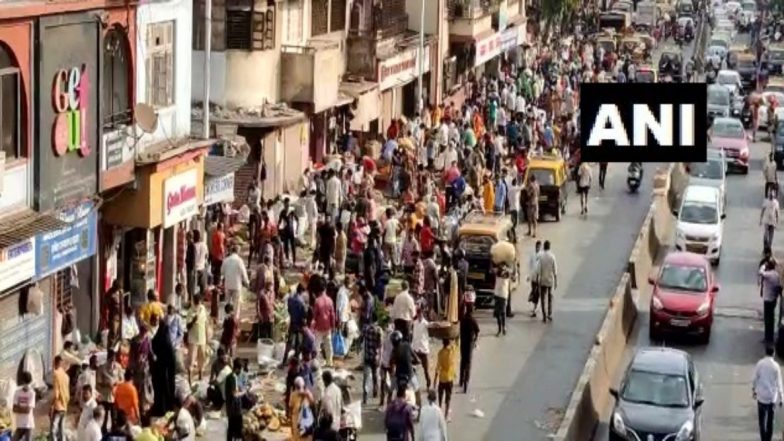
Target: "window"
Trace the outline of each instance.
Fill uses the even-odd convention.
[[[125,33],[121,27],[115,27],[109,31],[104,41],[104,50],[103,77],[105,82],[102,91],[102,122],[107,130],[112,130],[117,127],[129,124],[131,120],[131,111],[129,87],[129,51]]]
[[[20,71],[16,66],[9,50],[0,43],[0,151],[4,151],[7,161],[20,157],[20,133],[21,110],[20,89]]]
[[[228,0],[226,7],[226,48],[238,50],[267,50],[276,48],[276,19],[275,0],[268,0],[267,6],[255,4],[252,0]]]
[[[253,5],[251,1],[243,0],[228,0],[226,6],[226,49],[250,50],[252,47],[252,31]]]
[[[151,105],[156,108],[166,107],[174,105],[174,21],[158,23],[147,25],[146,63],[147,81],[147,104]]]

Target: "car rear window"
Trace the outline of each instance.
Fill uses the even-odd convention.
[[[664,265],[659,276],[658,286],[661,288],[704,293],[707,289],[707,277],[704,268],[695,266],[686,266]]]
[[[491,248],[495,242],[494,239],[488,236],[471,235],[467,236],[463,236],[460,240],[460,247],[468,254],[476,255],[477,254],[486,254],[489,258],[489,253]]]
[[[622,391],[622,399],[628,402],[662,407],[685,408],[689,406],[688,389],[687,379],[681,375],[665,374],[633,369],[629,373]]]
[[[555,175],[553,169],[531,169],[529,173],[535,177],[536,181],[539,185],[555,185]]]
[[[724,170],[724,163],[720,160],[715,160],[711,161],[698,163],[689,163],[689,173],[691,177],[706,179],[714,179],[718,180],[722,179]]]

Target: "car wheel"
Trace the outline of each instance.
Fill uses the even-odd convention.
[[[555,219],[558,223],[561,220],[562,210],[560,207],[556,209],[554,215],[555,213]]]
[[[700,336],[699,340],[701,344],[705,344],[705,345],[709,344],[711,336],[711,329],[709,328],[704,334]]]
[[[743,175],[747,175],[749,171],[749,167],[747,166],[743,168],[742,168],[741,172]]]

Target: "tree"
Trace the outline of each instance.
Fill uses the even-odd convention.
[[[581,0],[541,0],[541,8],[542,18],[545,22],[545,28],[544,35],[546,40],[548,38],[553,25],[561,23],[564,18],[571,16],[573,12],[577,11],[581,5]]]

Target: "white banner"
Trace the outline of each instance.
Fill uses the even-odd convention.
[[[192,169],[173,176],[165,180],[164,184],[163,201],[163,224],[164,228],[168,228],[197,214],[199,205],[197,188],[198,182],[198,169]]]
[[[34,277],[36,272],[35,249],[35,238],[31,238],[20,243],[2,250],[0,250],[0,292]]]
[[[383,60],[379,60],[377,76],[378,78],[379,90],[382,91],[407,83],[416,79],[419,74],[419,47],[415,46],[390,58]],[[424,46],[423,55],[422,74],[427,73],[430,69],[430,46]]]
[[[206,179],[205,184],[204,201],[204,205],[211,205],[217,203],[230,202],[234,201],[234,192],[235,174],[233,173],[220,177],[213,177]]]
[[[515,48],[518,44],[524,43],[519,40],[519,26],[513,26],[501,32],[498,32],[475,43],[475,67],[481,66],[493,58],[511,49]]]

